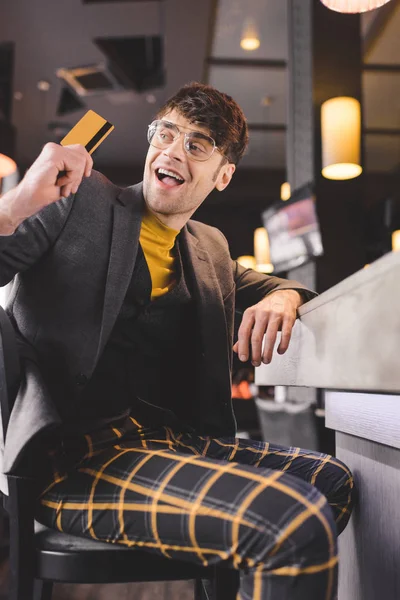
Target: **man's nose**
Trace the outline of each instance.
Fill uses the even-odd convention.
[[[163,154],[171,158],[181,161],[185,159],[186,153],[184,149],[184,136],[180,135],[166,148],[164,149]]]

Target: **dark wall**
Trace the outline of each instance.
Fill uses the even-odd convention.
[[[253,255],[254,252],[253,241],[254,230],[258,227],[262,226],[261,215],[261,210],[254,207],[230,207],[227,202],[223,207],[203,205],[195,214],[193,218],[220,229],[227,239],[229,244],[232,257],[236,258],[241,255],[248,254]]]

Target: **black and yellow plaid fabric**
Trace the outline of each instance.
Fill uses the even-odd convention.
[[[353,478],[347,467],[337,459],[316,452],[236,438],[214,439],[175,431],[170,427],[145,428],[131,417],[126,417],[92,434],[72,437],[52,451],[52,472],[38,501],[37,519],[48,526],[73,534],[144,549],[168,557],[209,565],[224,561],[237,569],[242,569],[240,600],[305,600],[310,598],[333,599],[336,593],[337,571],[337,554],[336,537],[348,522],[352,502]]]

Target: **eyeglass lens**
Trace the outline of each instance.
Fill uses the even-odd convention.
[[[187,153],[196,160],[207,160],[213,153],[215,146],[214,140],[208,136],[199,132],[189,132],[184,134],[184,146]],[[163,149],[169,146],[179,137],[180,133],[179,129],[172,123],[164,121],[155,121],[149,126],[148,137],[148,142],[156,148]]]

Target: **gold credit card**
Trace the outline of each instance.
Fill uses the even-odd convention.
[[[74,144],[82,144],[91,155],[96,149],[113,130],[114,126],[92,110],[89,110],[78,122],[65,137],[61,140],[60,144],[64,146]]]

